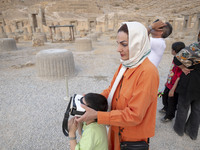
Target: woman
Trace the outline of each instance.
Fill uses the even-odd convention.
[[[156,113],[157,99],[157,93],[159,82],[159,77],[158,72],[155,66],[151,63],[147,57],[150,52],[150,45],[147,30],[141,23],[137,22],[127,22],[122,25],[118,31],[117,38],[118,49],[116,50],[120,53],[121,59],[121,63],[119,67],[114,76],[110,86],[105,90],[101,93],[108,99],[108,104],[111,103],[111,112],[106,112],[96,111],[88,107],[81,105],[86,109],[86,113],[80,118],[76,120],[79,122],[84,121],[91,119],[97,119],[99,124],[103,124],[110,125],[108,138],[109,140],[109,150],[120,150],[120,141],[147,141],[148,138],[154,136],[155,128]],[[119,138],[119,132],[121,136]]]

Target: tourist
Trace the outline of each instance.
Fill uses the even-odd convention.
[[[149,138],[154,136],[155,132],[156,111],[157,103],[157,92],[159,84],[159,77],[157,68],[149,61],[148,56],[150,52],[150,46],[148,34],[147,30],[144,25],[138,22],[125,22],[119,29],[117,35],[117,42],[118,46],[117,51],[120,53],[121,59],[120,58],[121,63],[113,78],[109,87],[101,93],[108,99],[108,104],[111,111],[108,112],[96,111],[84,105],[81,106],[85,108],[86,112],[81,118],[75,119],[79,122],[86,121],[93,119],[97,119],[99,124],[109,125],[109,131],[108,135],[109,145],[109,150],[120,150],[120,142],[129,141],[135,142],[136,141],[144,141],[147,143]]]
[[[146,29],[148,29],[148,33],[151,34],[150,40],[151,48],[151,52],[149,56],[148,57],[151,62],[152,62],[157,68],[161,60],[166,47],[165,38],[167,38],[172,32],[172,27],[170,23],[168,22],[163,23],[161,20],[156,20],[156,22],[154,22]]]

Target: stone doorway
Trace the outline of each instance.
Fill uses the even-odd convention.
[[[37,19],[37,15],[35,14],[30,15],[32,16],[32,18],[33,30],[36,31],[36,29],[38,26]]]
[[[95,29],[95,22],[94,21],[90,21],[90,29]]]

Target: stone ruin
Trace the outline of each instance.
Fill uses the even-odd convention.
[[[200,12],[198,6],[188,5],[188,10],[189,11],[181,11],[185,10],[184,5],[179,9],[177,9],[177,6],[171,6],[177,10],[169,9],[170,15],[164,13],[158,14],[152,11],[151,14],[144,13],[150,9],[154,9],[150,7],[146,10],[142,9],[141,6],[135,7],[133,3],[142,3],[141,1],[137,1],[125,0],[80,0],[73,1],[69,0],[28,0],[24,1],[18,0],[5,0],[0,2],[0,26],[5,29],[3,37],[5,38],[5,33],[10,39],[14,36],[21,40],[31,40],[31,34],[34,33],[36,32],[37,28],[40,28],[41,32],[46,34],[49,40],[49,28],[52,24],[57,25],[74,25],[74,33],[76,37],[83,37],[87,36],[93,32],[90,31],[94,30],[96,34],[99,32],[111,35],[111,39],[115,37],[111,34],[115,34],[121,22],[130,21],[137,21],[141,22],[146,25],[150,24],[153,21],[158,18],[162,18],[162,20],[171,22],[175,28],[172,38],[173,40],[175,38],[182,41],[181,36],[185,37],[177,33],[184,33],[187,37],[184,42],[187,42],[189,38],[190,29],[192,29],[196,32],[200,29],[199,25],[200,19],[199,20]],[[52,36],[54,40],[59,42],[61,41],[69,41],[69,29],[65,28],[60,28],[58,32]],[[11,7],[16,13],[15,15],[7,10]],[[140,11],[145,12],[141,15],[137,12],[139,12]],[[22,7],[27,8],[22,11],[21,9]],[[134,7],[127,7],[132,5]],[[128,13],[132,11],[132,14]],[[31,32],[28,28],[31,28]],[[27,29],[29,35],[27,35]],[[190,7],[194,9],[189,9]],[[120,11],[123,10],[123,13]],[[160,17],[157,15],[161,15]],[[0,36],[2,36],[1,32]]]
[[[121,22],[132,21],[138,21],[147,26],[158,18],[166,22],[166,21],[171,23],[173,27],[173,33],[166,40],[166,44],[167,46],[165,52],[171,51],[171,43],[178,41],[182,41],[187,45],[195,41],[200,28],[200,10],[196,11],[193,9],[187,12],[177,14],[173,12],[173,15],[166,14],[166,16],[157,16],[160,14],[145,14],[141,15],[137,12],[140,8],[139,7],[131,9],[130,13],[126,12],[124,8],[128,8],[129,4],[127,0],[124,1],[120,0],[92,0],[84,1],[78,0],[74,1],[66,0],[59,0],[55,2],[55,0],[48,0],[44,1],[40,0],[31,0],[24,1],[16,0],[6,0],[0,7],[0,49],[1,51],[17,49],[15,42],[26,41],[32,40],[32,46],[41,46],[45,44],[45,42],[75,42],[75,50],[83,52],[92,50],[92,42],[98,42],[98,38],[103,34],[113,40],[116,39],[117,30],[121,24]],[[74,64],[73,55],[70,51],[57,49],[58,50],[54,50],[45,50],[40,52],[36,55],[38,76],[43,77],[60,77],[73,75],[75,71]],[[19,15],[12,18],[13,12],[9,12],[7,11],[10,7],[15,8],[15,4],[26,5],[26,9],[24,11],[18,10]],[[116,11],[122,4],[123,12],[119,11]],[[176,13],[178,10],[174,10]],[[62,28],[64,27],[70,27],[68,28]]]
[[[36,32],[33,34],[32,45],[35,46],[43,46],[45,42],[47,42],[46,34],[41,32],[39,28],[36,28]]]
[[[64,49],[46,49],[48,50],[43,50],[37,53],[36,56],[36,62],[37,72],[39,77],[48,78],[62,78],[66,76],[73,76],[75,73],[75,65],[73,55],[71,51]]]
[[[92,49],[92,40],[89,38],[77,38],[75,41],[75,45],[76,51],[91,51]]]
[[[0,38],[8,38],[8,37],[4,30],[2,26],[0,26]]]
[[[17,50],[17,48],[15,40],[11,38],[0,38],[0,51],[8,51]]]

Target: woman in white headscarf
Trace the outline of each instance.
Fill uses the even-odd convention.
[[[148,36],[147,29],[141,23],[137,22],[126,22],[118,29],[117,39],[118,47],[117,51],[120,53],[121,59],[120,58],[121,63],[113,78],[109,87],[101,93],[108,99],[108,103],[110,106],[110,110],[107,112],[96,111],[86,106],[82,105],[83,108],[85,108],[86,112],[82,117],[77,119],[78,122],[85,121],[89,119],[97,119],[99,124],[104,124],[110,126],[109,131],[109,150],[120,150],[120,141],[147,141],[150,137],[154,136],[155,130],[156,111],[157,101],[157,92],[159,84],[159,77],[158,72],[155,66],[151,63],[147,57],[149,55],[150,51],[149,37]]]

